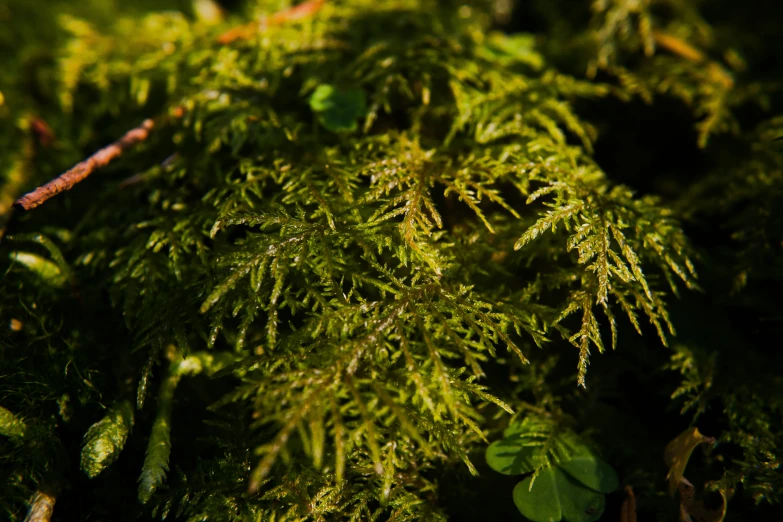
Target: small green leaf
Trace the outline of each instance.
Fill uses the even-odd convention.
[[[0,406],[0,434],[10,438],[19,439],[23,438],[27,428],[24,422],[10,411]]]
[[[158,409],[148,441],[146,455],[139,480],[138,499],[143,504],[149,502],[155,492],[165,481],[169,467],[171,448],[171,423],[174,393],[181,378],[176,372],[177,364],[172,362],[169,368],[169,375],[160,386],[158,401]]]
[[[489,466],[496,471],[508,475],[517,475],[531,472],[538,468],[543,464],[543,459],[537,453],[537,447],[525,446],[519,439],[511,438],[507,438],[493,443],[487,448],[486,455],[486,460]]]
[[[600,518],[605,508],[605,496],[602,494],[585,487],[580,484],[556,467],[556,482],[561,500],[563,519],[568,522],[594,522]]]
[[[81,455],[81,468],[90,478],[94,478],[115,461],[124,446],[133,423],[134,417],[133,407],[129,401],[123,401],[110,409],[104,418],[91,426],[85,434],[83,447]]]
[[[66,278],[56,263],[32,253],[17,251],[12,253],[8,256],[14,261],[19,263],[38,275],[42,279],[53,286],[58,287],[62,287],[66,282]]]
[[[523,421],[514,421],[504,430],[503,435],[504,438],[511,438],[517,435],[528,431]]]
[[[491,32],[479,49],[479,55],[483,58],[498,62],[504,65],[508,65],[515,62],[524,64],[529,66],[535,70],[540,70],[544,65],[544,56],[535,50],[535,35],[527,33],[519,33],[510,35],[500,32]]]
[[[340,89],[332,85],[322,84],[316,88],[309,100],[310,107],[316,114],[320,123],[327,129],[334,132],[347,131],[355,131],[358,127],[357,120],[366,114],[365,94],[361,89],[355,88]]]
[[[202,351],[193,353],[178,362],[172,370],[173,374],[179,376],[189,376],[198,375],[204,373],[211,375],[228,365],[236,361],[236,357],[232,354],[224,352],[214,352]]]
[[[543,469],[535,478],[531,475],[517,485],[514,490],[513,495],[515,505],[524,516],[535,522],[556,522],[563,520],[570,522],[592,522],[600,518],[605,507],[605,499],[604,495],[583,486],[571,478],[557,466],[550,466]]]
[[[517,484],[513,491],[514,503],[522,515],[535,522],[559,522],[563,516],[556,480],[557,469],[553,465],[545,468],[536,476],[534,482],[532,475]]]
[[[601,493],[609,493],[616,490],[619,486],[619,480],[617,474],[610,465],[599,458],[586,447],[582,446],[568,461],[560,463],[560,467],[573,478],[585,486]]]

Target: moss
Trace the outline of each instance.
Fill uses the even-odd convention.
[[[3,370],[2,507],[12,520],[21,520],[37,492],[56,499],[55,518],[128,517],[118,506],[133,505],[132,516],[188,520],[382,520],[496,519],[511,505],[513,482],[500,487],[483,461],[484,450],[514,419],[544,418],[552,430],[580,433],[634,488],[641,513],[665,517],[679,508],[665,493],[662,454],[668,442],[693,422],[719,445],[685,472],[697,486],[733,493],[728,516],[761,520],[780,496],[781,380],[770,371],[780,358],[763,344],[780,318],[781,209],[780,80],[764,67],[781,52],[771,42],[773,6],[730,21],[696,1],[601,1],[568,10],[563,2],[530,2],[509,11],[503,2],[312,0],[293,7],[284,2],[53,2],[44,7],[14,0],[0,11],[15,32],[1,36],[0,159],[0,205],[5,231],[0,250],[0,362]],[[149,117],[143,131],[79,165],[90,177],[29,212],[12,211],[10,202],[119,139]],[[73,465],[103,437],[116,435],[111,455],[90,465],[92,480]],[[668,134],[683,125],[694,130],[675,134],[688,162],[667,152]],[[608,495],[606,517],[619,516],[622,493]],[[641,136],[634,155],[619,146],[627,134]],[[643,157],[659,157],[660,173],[640,164]],[[681,119],[657,110],[676,105]],[[654,125],[639,134],[638,121]]]

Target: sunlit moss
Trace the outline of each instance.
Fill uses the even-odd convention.
[[[0,360],[9,375],[1,396],[5,436],[16,451],[1,454],[10,484],[1,506],[14,519],[23,519],[24,503],[51,483],[74,483],[71,441],[84,437],[82,468],[116,498],[142,502],[133,511],[184,520],[366,520],[441,520],[453,513],[438,473],[479,474],[489,437],[532,410],[551,430],[592,431],[597,445],[622,452],[622,423],[669,417],[640,407],[579,416],[607,398],[623,371],[645,376],[680,372],[682,384],[665,380],[643,393],[678,402],[677,409],[719,415],[727,430],[713,436],[742,450],[721,458],[715,479],[725,489],[742,483],[756,500],[776,501],[780,408],[742,375],[733,389],[714,386],[716,358],[678,339],[671,361],[664,345],[692,322],[671,303],[702,289],[710,296],[743,296],[772,317],[782,309],[754,294],[753,283],[779,282],[781,158],[779,117],[760,123],[754,135],[743,135],[737,111],[751,104],[775,108],[774,82],[766,73],[755,76],[691,1],[596,1],[552,15],[556,2],[531,2],[527,8],[538,14],[536,33],[505,34],[494,22],[500,8],[491,2],[311,0],[289,10],[286,2],[248,2],[224,8],[206,1],[130,6],[98,1],[77,9],[65,2],[34,12],[51,31],[50,48],[20,29],[20,52],[5,70],[0,120],[1,175],[0,208],[9,230],[1,246]],[[623,111],[639,98],[656,111],[661,101],[680,100],[696,129],[690,146],[709,156],[693,179],[677,180],[678,199],[635,191],[633,175],[623,176],[597,161],[608,108]],[[109,166],[30,213],[9,215],[13,199],[118,138],[145,118],[155,118],[154,131]],[[685,234],[707,220],[729,228],[731,256],[719,242]],[[644,456],[662,453],[668,433],[659,447],[637,447],[628,476],[653,476]],[[710,282],[715,268],[737,282],[729,292]],[[0,13],[17,19],[30,9],[19,0]],[[198,404],[206,419],[185,419],[183,404]],[[57,398],[69,396],[69,416],[56,417]],[[719,138],[729,144],[731,162],[711,145]],[[638,145],[658,155],[669,154],[655,141]],[[117,462],[119,454],[141,455],[145,462]],[[0,35],[0,52],[18,44]],[[135,418],[149,428],[129,433]],[[33,75],[31,57],[43,62]]]

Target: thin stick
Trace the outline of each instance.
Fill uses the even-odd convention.
[[[652,34],[657,45],[687,60],[697,63],[708,62],[708,69],[713,78],[727,88],[733,87],[734,81],[731,75],[717,62],[709,60],[706,54],[678,37],[656,30]]]
[[[303,19],[317,12],[323,7],[325,0],[309,0],[301,4],[283,10],[261,20],[233,28],[219,36],[217,42],[223,45],[229,44],[237,40],[246,40],[251,38],[262,29],[266,27],[280,25],[289,22]]]
[[[637,522],[636,513],[636,502],[634,493],[632,488],[630,485],[626,485],[624,489],[626,495],[621,508],[621,515],[620,522]]]
[[[38,206],[61,192],[71,189],[75,185],[85,179],[96,170],[105,166],[118,157],[126,150],[147,139],[155,124],[152,119],[146,119],[139,126],[127,132],[122,138],[102,149],[53,180],[18,199],[14,204],[15,207],[24,210],[29,210]]]
[[[702,52],[683,40],[673,35],[656,30],[653,30],[653,37],[657,45],[685,59],[698,63],[706,60],[706,55]]]

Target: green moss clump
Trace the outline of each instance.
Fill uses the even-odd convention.
[[[728,516],[762,521],[780,500],[783,394],[778,352],[767,350],[766,338],[779,337],[783,215],[782,78],[766,65],[782,58],[772,39],[782,12],[775,2],[733,13],[729,1],[565,1],[456,3],[446,0],[263,2],[33,2],[12,0],[0,13],[11,31],[0,34],[0,227],[0,390],[0,508],[12,521],[54,505],[55,519],[146,517],[181,520],[492,520],[517,513],[510,496],[513,486],[487,468],[483,453],[507,426],[540,421],[546,428],[529,435],[547,463],[565,432],[581,438],[635,490],[640,517],[666,519],[681,506],[666,494],[662,456],[668,442],[692,423],[719,443],[684,472],[695,486],[729,497]],[[150,132],[71,190],[28,212],[12,211],[12,201],[115,141],[148,117],[155,122]],[[606,496],[606,519],[618,519],[623,498],[621,491]]]

